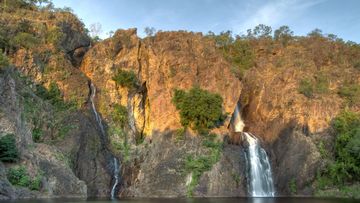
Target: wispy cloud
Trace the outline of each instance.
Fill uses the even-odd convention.
[[[264,4],[264,5],[254,9],[249,8],[244,12],[251,13],[244,21],[244,15],[240,16],[232,22],[233,31],[237,33],[253,27],[259,24],[264,24],[272,26],[277,26],[284,20],[292,16],[300,16],[309,8],[316,5],[326,1],[327,0],[275,0]]]

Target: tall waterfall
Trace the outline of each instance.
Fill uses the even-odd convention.
[[[90,87],[91,91],[90,100],[93,112],[94,112],[95,118],[97,122],[101,132],[101,137],[102,135],[101,141],[104,142],[106,136],[103,124],[102,125],[102,120],[96,109],[94,100],[96,95],[96,88],[94,84],[92,83],[90,83]],[[113,157],[112,162],[112,163],[108,164],[113,166],[113,176],[114,180],[115,180],[111,190],[111,199],[115,199],[115,196],[116,188],[119,183],[119,178],[120,166],[116,157]]]
[[[272,176],[270,163],[266,153],[264,149],[260,145],[259,141],[255,136],[250,133],[244,133],[245,138],[249,146],[246,154],[247,158],[248,165],[249,191],[253,197],[273,197],[275,193],[274,189]]]
[[[246,150],[247,166],[248,170],[247,175],[249,185],[248,188],[248,192],[254,197],[272,197],[276,194],[274,189],[270,163],[265,150],[261,146],[259,140],[255,136],[250,133],[244,132],[243,133],[243,129],[245,125],[241,117],[240,109],[240,105],[237,103],[232,119],[232,124],[235,132],[242,132],[248,144],[248,149]]]

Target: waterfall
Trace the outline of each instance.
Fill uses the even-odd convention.
[[[260,142],[255,136],[250,133],[244,132],[243,131],[245,125],[241,117],[240,108],[239,102],[236,106],[231,122],[233,126],[234,132],[241,132],[245,138],[248,144],[248,148],[246,151],[246,162],[248,170],[247,175],[249,185],[248,186],[248,191],[251,196],[256,197],[273,197],[275,194],[271,170],[271,166],[265,150],[260,146]]]
[[[249,146],[246,154],[247,156],[248,163],[249,193],[254,197],[273,197],[275,193],[274,189],[270,163],[265,150],[261,148],[260,144],[258,140],[255,136],[250,133],[244,133],[245,138]]]
[[[119,168],[118,160],[114,157],[113,161],[114,163],[114,177],[115,181],[111,191],[111,199],[115,199],[116,186],[118,185],[119,181],[119,175],[118,175],[120,171],[119,172],[120,166]]]
[[[98,113],[96,109],[94,99],[96,95],[96,88],[94,84],[92,82],[90,85],[91,90],[91,94],[90,98],[92,109],[95,115],[96,120],[100,128],[102,136],[105,137],[105,133],[101,118]]]
[[[236,106],[235,111],[234,111],[231,123],[233,124],[234,131],[237,132],[243,132],[243,130],[245,125],[241,117],[240,108],[240,103],[238,102]]]
[[[94,100],[96,95],[96,88],[95,86],[91,81],[90,85],[91,93],[90,98],[91,106],[95,116],[96,122],[97,122],[101,132],[101,141],[104,146],[105,146],[105,141],[106,135],[103,124],[102,125],[102,120],[96,109]],[[113,177],[115,181],[112,187],[111,192],[111,199],[115,199],[115,196],[116,188],[119,183],[119,178],[120,166],[118,162],[117,158],[112,155],[113,157],[113,164],[112,162],[113,168]]]

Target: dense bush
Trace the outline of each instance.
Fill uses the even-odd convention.
[[[8,180],[9,180],[12,185],[26,187],[30,186],[31,182],[31,179],[27,172],[26,168],[23,166],[19,166],[21,167],[13,168],[9,168],[7,175]]]
[[[122,87],[126,87],[130,89],[133,89],[137,87],[138,85],[138,80],[134,72],[132,71],[119,70],[117,74],[112,78],[116,83]]]
[[[40,190],[41,186],[41,182],[42,176],[39,174],[33,179],[30,177],[28,173],[26,168],[23,166],[19,166],[21,167],[9,168],[7,173],[7,177],[9,181],[12,185],[17,186],[26,187],[32,190]]]
[[[51,43],[56,46],[59,46],[64,37],[64,33],[62,31],[59,27],[53,27],[49,28],[46,34],[46,41],[49,43]]]
[[[2,55],[2,51],[0,48],[0,69],[9,65],[9,61],[7,57],[3,54]]]
[[[302,94],[309,98],[315,97],[313,96],[316,94],[324,94],[328,92],[329,90],[328,86],[330,85],[326,76],[322,74],[316,74],[313,80],[308,78],[301,80],[299,84],[298,91]]]
[[[35,47],[38,43],[39,45],[39,39],[37,38],[33,35],[28,33],[23,32],[19,32],[12,40],[12,44],[16,47],[22,47],[28,49]]]
[[[114,108],[113,112],[112,113],[112,117],[113,121],[119,124],[120,124],[121,127],[124,127],[128,121],[128,115],[127,108],[124,106],[117,104],[115,104],[113,108]]]
[[[203,90],[197,87],[193,87],[190,91],[186,92],[182,90],[175,90],[174,95],[172,100],[178,110],[180,111],[181,123],[184,127],[190,126],[191,127],[199,132],[215,127],[218,124],[223,121],[224,117],[222,113],[222,105],[223,101],[220,95],[211,93],[205,90]]]
[[[0,161],[7,162],[15,162],[18,160],[19,156],[18,151],[16,146],[16,142],[15,138],[13,134],[9,134],[2,136],[0,139]]]
[[[40,142],[42,138],[43,134],[43,132],[41,128],[34,128],[32,132],[32,138],[34,142]]]
[[[311,81],[308,79],[304,79],[300,81],[299,87],[298,89],[299,93],[303,94],[304,95],[309,98],[313,97],[314,91],[313,85]]]
[[[345,98],[350,105],[356,104],[360,103],[360,85],[358,84],[353,84],[349,85],[345,85],[342,87],[340,89],[338,93],[341,97]]]
[[[70,109],[75,105],[73,104],[64,102],[60,89],[56,83],[55,82],[51,82],[47,90],[43,85],[37,85],[36,88],[36,95],[45,100],[46,100],[57,108],[57,110],[63,110]]]
[[[343,187],[346,183],[350,183],[355,182],[360,180],[360,114],[348,111],[344,111],[335,118],[333,123],[333,127],[336,132],[335,146],[334,157],[331,158],[330,162],[325,170],[319,175],[318,180],[318,188],[322,189],[326,187],[331,186]]]

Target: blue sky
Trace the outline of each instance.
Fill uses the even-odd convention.
[[[360,44],[360,0],[101,0],[52,0],[56,7],[62,7],[66,6],[71,7],[74,11],[83,21],[88,26],[93,23],[101,23],[103,31],[101,35],[102,38],[106,37],[108,32],[112,30],[132,28],[134,27],[138,28],[138,35],[144,36],[144,27],[154,27],[158,30],[184,30],[204,32],[212,31],[216,33],[225,30],[230,30],[237,34],[245,34],[246,30],[255,26],[261,23],[272,26],[273,30],[282,25],[287,25],[294,31],[296,35],[305,35],[315,28],[320,28],[325,33],[330,33],[335,34],[344,39],[354,41]]]

